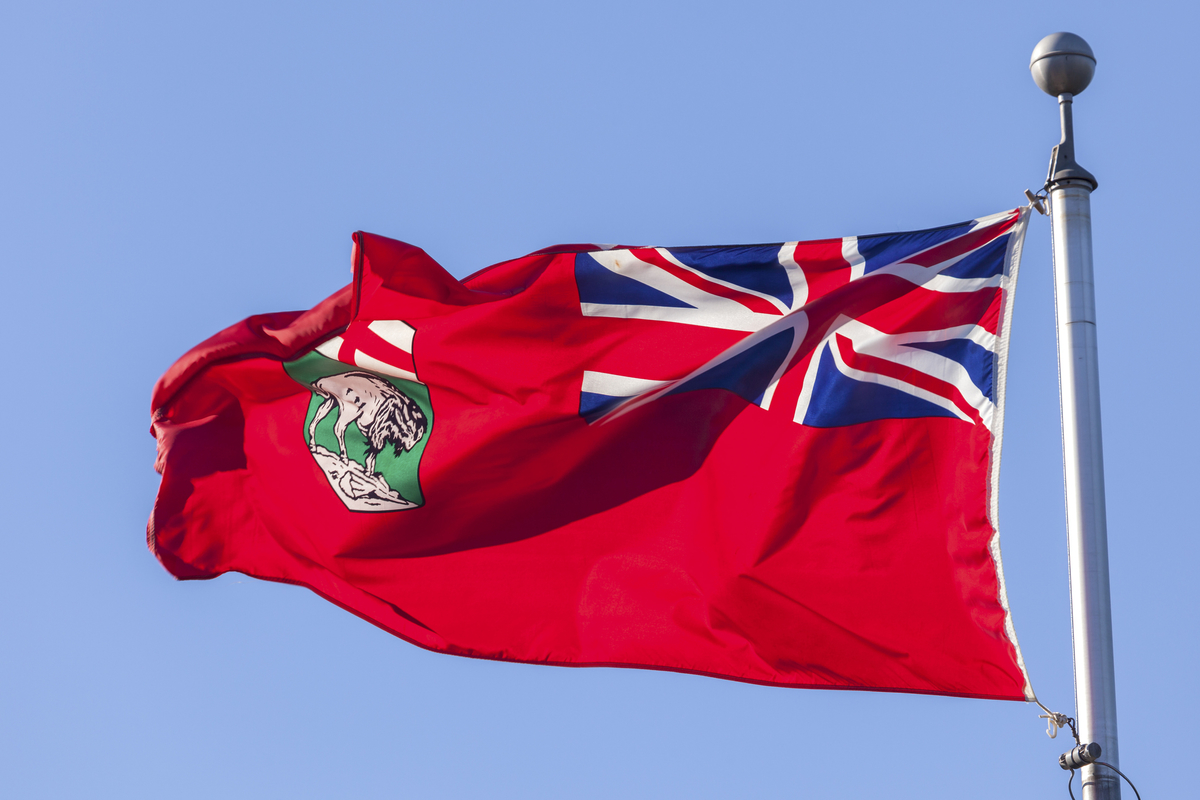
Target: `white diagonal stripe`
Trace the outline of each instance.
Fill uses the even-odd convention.
[[[334,360],[338,360],[338,355],[344,339],[340,336],[336,336],[315,347],[315,351],[326,357]]]
[[[887,386],[917,397],[949,411],[964,421],[973,422],[958,406],[948,399],[937,394],[895,378],[877,373],[860,371],[849,366],[843,360],[836,342],[830,341],[828,345],[838,370],[848,377],[863,382]]]
[[[354,355],[354,361],[357,366],[379,373],[418,383],[422,383],[415,374],[406,370],[379,360],[368,355],[356,349]]]
[[[657,266],[638,259],[627,250],[588,253],[599,264],[613,273],[632,279],[688,304],[694,308],[663,307],[665,315],[657,314],[659,307],[649,306],[628,306],[581,302],[584,315],[626,318],[648,318],[732,330],[755,331],[776,320],[778,316],[753,312],[738,302],[697,288]],[[643,313],[639,309],[655,309]]]
[[[717,284],[736,291],[761,298],[777,308],[783,313],[787,313],[791,309],[779,299],[771,295],[737,284],[726,281],[707,273],[689,266],[681,261],[666,248],[655,248],[657,252],[666,260],[678,267],[698,276],[703,280]]]
[[[880,358],[905,366],[955,386],[969,405],[978,411],[983,422],[990,430],[994,412],[994,404],[973,381],[970,374],[962,364],[939,353],[902,346],[914,342],[945,341],[965,337],[944,335],[947,331],[939,331],[894,335],[881,332],[857,320],[846,320],[837,332],[849,339],[855,352]],[[969,334],[975,326],[962,326],[958,329]],[[840,358],[836,345],[833,349],[835,357]],[[908,393],[916,393],[917,386],[912,388]]]
[[[376,320],[369,323],[367,327],[390,344],[410,354],[413,352],[413,340],[415,331],[411,326],[400,320]]]
[[[630,397],[659,388],[669,382],[668,380],[657,380],[638,378],[594,371],[584,371],[581,391],[613,397]]]
[[[623,305],[581,302],[581,311],[584,316],[626,319],[644,319],[747,332],[755,332],[781,318],[775,315],[753,313],[735,303],[744,313],[727,313],[723,310],[711,310],[707,308],[686,308],[639,305]]]

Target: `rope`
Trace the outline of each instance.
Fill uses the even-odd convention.
[[[1047,736],[1052,739],[1056,738],[1058,731],[1065,727],[1069,727],[1075,740],[1077,745],[1081,744],[1074,718],[1058,712],[1053,712],[1045,706],[1034,696],[1034,702],[1046,713],[1038,716],[1047,720]]]

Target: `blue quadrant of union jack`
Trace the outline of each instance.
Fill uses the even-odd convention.
[[[997,383],[1005,353],[1003,333],[1029,210],[1018,209],[949,226],[921,231],[769,245],[614,249],[576,253],[575,274],[582,315],[721,329],[747,333],[744,339],[685,375],[661,375],[584,371],[578,411],[589,423],[605,422],[664,396],[704,389],[724,389],[763,409],[789,413],[796,423],[824,429],[887,419],[946,417],[993,429],[997,423]]]

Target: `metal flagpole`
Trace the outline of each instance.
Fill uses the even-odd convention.
[[[1076,708],[1081,742],[1100,745],[1099,760],[1119,767],[1109,578],[1091,234],[1090,193],[1098,186],[1094,177],[1075,162],[1072,111],[1072,99],[1090,84],[1096,61],[1087,41],[1070,33],[1055,33],[1042,39],[1033,51],[1030,68],[1035,81],[1042,90],[1058,98],[1063,140],[1054,148],[1047,183],[1051,208],[1058,353],[1063,440]],[[1084,800],[1120,800],[1119,776],[1110,769],[1089,763],[1082,767]]]

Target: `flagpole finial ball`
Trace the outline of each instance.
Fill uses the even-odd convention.
[[[1053,96],[1065,94],[1077,95],[1085,90],[1094,76],[1096,60],[1091,48],[1083,38],[1073,33],[1057,32],[1043,38],[1036,46],[1031,56],[1030,69],[1034,80],[1043,91]]]

